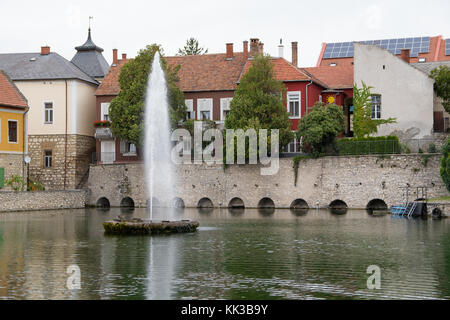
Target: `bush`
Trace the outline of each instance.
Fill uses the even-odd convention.
[[[400,154],[402,149],[398,137],[394,136],[383,136],[379,137],[355,138],[345,138],[337,140],[337,147],[339,155],[353,155],[376,154]]]
[[[450,137],[448,137],[446,143],[443,147],[442,150],[442,154],[440,172],[441,177],[448,191],[450,191]]]
[[[431,143],[428,147],[428,153],[437,153],[437,149],[435,144]]]
[[[24,186],[25,185],[21,176],[17,175],[14,175],[5,181],[5,184],[9,186],[12,190],[16,191],[20,191],[23,190]]]

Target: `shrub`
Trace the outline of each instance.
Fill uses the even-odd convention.
[[[17,191],[23,190],[24,185],[25,185],[21,176],[17,175],[14,175],[5,181],[5,184],[9,186],[12,190]]]
[[[401,153],[401,146],[398,137],[394,136],[382,136],[380,137],[354,138],[345,138],[337,140],[337,147],[339,155],[353,155],[376,154],[397,154]]]
[[[440,172],[441,177],[448,191],[450,191],[450,137],[448,137],[446,143],[443,147],[442,150],[442,154]]]
[[[427,151],[429,152],[427,153],[437,153],[437,149],[435,144],[431,143],[428,147]]]

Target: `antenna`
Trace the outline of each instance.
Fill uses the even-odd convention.
[[[91,26],[91,21],[93,18],[93,16],[89,16],[89,30]]]

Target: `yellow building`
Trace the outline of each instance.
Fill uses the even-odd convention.
[[[24,157],[28,151],[27,136],[27,120],[28,104],[26,99],[4,71],[0,70],[0,189],[5,189],[5,180],[14,175],[18,175],[24,178]]]

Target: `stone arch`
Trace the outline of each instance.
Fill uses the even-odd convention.
[[[185,208],[185,204],[183,199],[179,197],[176,197],[174,198],[172,203],[175,208]]]
[[[309,209],[309,206],[307,202],[303,199],[297,199],[293,201],[290,206],[291,209]]]
[[[206,197],[200,199],[197,205],[198,208],[213,208],[214,206],[212,200]]]
[[[121,200],[120,207],[132,208],[136,207],[135,206],[134,200],[130,197],[126,197]]]
[[[146,201],[146,207],[149,208],[151,206],[155,208],[156,207],[161,207],[160,202],[156,197],[152,197],[152,200],[148,199]]]
[[[369,201],[366,207],[367,210],[387,210],[388,208],[388,207],[384,200],[380,199],[371,199],[373,200]]]
[[[106,197],[102,197],[98,199],[96,203],[96,207],[101,208],[107,209],[105,208],[110,208],[110,202]]]
[[[235,197],[231,199],[228,205],[229,208],[245,208],[245,206],[244,202],[241,198],[237,197]]]
[[[329,204],[329,208],[336,209],[347,209],[348,207],[346,203],[342,200],[338,199],[336,199]]]
[[[275,208],[275,204],[273,200],[271,198],[265,197],[258,202],[258,208]]]

